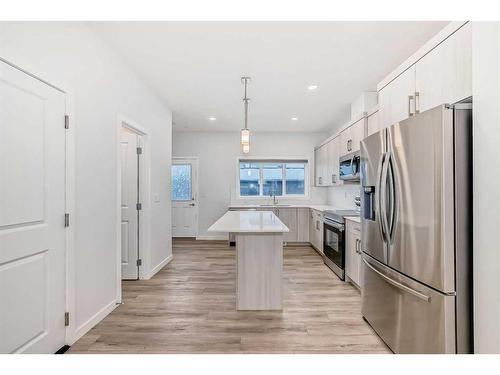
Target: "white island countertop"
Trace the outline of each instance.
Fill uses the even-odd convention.
[[[290,231],[273,212],[269,211],[227,211],[224,215],[208,228],[208,232],[248,233],[285,233]]]

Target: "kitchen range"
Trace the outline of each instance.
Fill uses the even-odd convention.
[[[345,210],[339,209],[337,210],[329,210],[325,211],[323,220],[324,226],[323,257],[324,262],[341,280],[345,280],[346,247],[345,238],[345,217],[350,216],[359,216],[360,212],[359,210]]]

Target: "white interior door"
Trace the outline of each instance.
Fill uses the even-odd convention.
[[[139,212],[137,204],[139,203],[139,175],[139,159],[140,155],[137,149],[141,147],[141,136],[125,128],[122,128],[121,147],[122,154],[121,167],[122,194],[121,211],[121,245],[122,255],[121,259],[122,269],[122,279],[138,279],[139,275],[138,263],[139,255]]]
[[[183,159],[177,158],[172,161],[171,174],[172,181],[171,185],[172,189],[171,193],[172,205],[172,232],[173,237],[196,237],[198,228],[198,209],[197,178],[198,174],[197,167],[198,164],[196,159]]]
[[[64,94],[34,78],[0,61],[0,353],[53,353],[65,345],[65,130],[64,126],[65,106]]]

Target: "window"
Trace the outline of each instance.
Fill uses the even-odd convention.
[[[305,196],[306,192],[306,175],[307,161],[263,160],[259,161],[255,160],[250,161],[242,160],[239,163],[239,172],[240,196],[269,196],[273,195],[280,196]]]
[[[172,201],[186,201],[192,199],[191,172],[191,164],[174,164],[171,168],[171,197]]]

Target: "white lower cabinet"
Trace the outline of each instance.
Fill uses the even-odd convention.
[[[360,288],[361,286],[361,227],[360,223],[347,219],[346,223],[346,274],[349,279]]]
[[[289,228],[289,232],[284,233],[283,240],[285,242],[298,242],[297,223],[297,208],[283,208],[279,207],[281,208],[276,208],[277,215],[282,222]]]
[[[308,242],[310,241],[309,230],[309,208],[297,208],[297,242]]]
[[[314,209],[310,209],[310,243],[315,249],[321,253],[323,253],[323,213]]]
[[[297,242],[301,243],[310,241],[309,226],[309,208],[297,208],[293,207],[287,208],[279,207],[274,210],[275,213],[285,225],[289,228],[289,232],[284,234],[283,241],[289,243],[293,243]]]

